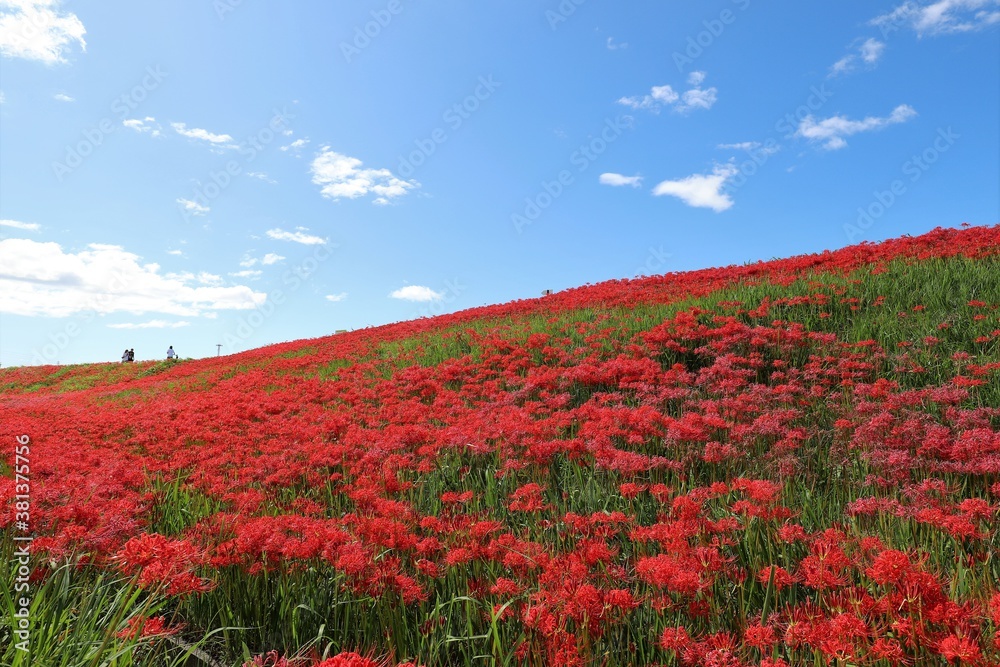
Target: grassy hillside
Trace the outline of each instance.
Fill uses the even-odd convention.
[[[11,506],[1,520],[4,581],[19,582],[18,548],[30,544],[22,592],[1,591],[0,656],[3,665],[397,665],[897,665],[996,664],[1000,657],[1000,433],[1000,227],[952,230],[792,259],[589,286],[546,297],[198,361],[0,369],[0,503]],[[17,647],[21,595],[28,595],[31,656]]]

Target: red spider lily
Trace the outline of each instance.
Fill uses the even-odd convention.
[[[138,574],[139,584],[146,587],[153,586],[162,586],[168,595],[181,595],[209,590],[212,584],[194,575],[193,571],[204,559],[196,547],[184,541],[171,540],[163,536],[155,534],[144,534],[126,542],[114,558],[123,572],[127,574]]]
[[[118,632],[116,636],[121,639],[130,639],[172,635],[180,631],[181,627],[176,625],[172,626],[168,626],[166,619],[161,616],[152,617],[134,616],[127,622],[127,627]]]

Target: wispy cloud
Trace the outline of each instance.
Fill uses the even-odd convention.
[[[348,295],[347,292],[343,292],[336,294],[329,294],[325,296],[325,299],[331,302],[338,302],[342,301],[347,298]]]
[[[392,200],[403,196],[420,185],[416,181],[399,179],[388,169],[379,169],[363,168],[361,160],[341,154],[324,146],[311,164],[312,182],[320,186],[322,196],[335,200],[342,198],[354,199],[374,194],[373,204],[386,205]]]
[[[7,227],[29,231],[38,231],[41,226],[37,223],[25,222],[14,220],[4,219],[0,219],[0,227]]]
[[[389,296],[395,299],[418,302],[429,302],[442,300],[445,297],[443,293],[437,292],[426,286],[414,285],[410,285],[398,289],[391,292]]]
[[[717,149],[722,150],[741,150],[750,153],[756,152],[759,154],[770,156],[782,150],[776,141],[771,140],[764,144],[757,141],[750,141],[731,143],[722,143],[717,145]]]
[[[856,52],[849,53],[835,63],[831,66],[829,76],[833,77],[851,72],[856,69],[859,62],[863,63],[872,68],[880,59],[886,47],[885,43],[873,38],[869,38],[856,47]]]
[[[613,186],[630,186],[637,188],[641,186],[642,177],[640,175],[628,176],[611,172],[602,174],[598,177],[601,184]]]
[[[619,98],[616,103],[635,109],[645,109],[658,112],[661,106],[675,103],[679,98],[679,94],[669,85],[653,86],[648,94],[641,96],[632,96]]]
[[[695,174],[681,179],[661,181],[653,190],[653,195],[658,196],[666,195],[680,198],[687,206],[709,208],[717,212],[725,211],[733,205],[732,199],[722,189],[726,182],[739,172],[734,164],[721,164],[715,166],[711,174]]]
[[[207,142],[217,147],[228,148],[235,147],[233,138],[227,134],[217,134],[201,128],[187,128],[186,123],[172,122],[171,126],[179,135],[200,141]]]
[[[918,35],[960,33],[981,30],[1000,24],[1000,0],[939,0],[925,1],[907,0],[890,11],[871,20],[871,24],[880,28],[885,35],[900,27],[904,27],[914,30]]]
[[[308,228],[299,227],[294,231],[287,231],[280,228],[271,229],[266,231],[266,235],[271,239],[293,242],[308,245],[321,245],[326,243],[325,239],[311,234],[307,234]]]
[[[627,49],[629,45],[628,42],[618,42],[616,43],[612,37],[608,37],[606,43],[607,49],[612,50]]]
[[[861,44],[859,49],[862,60],[868,64],[874,64],[880,59],[885,47],[885,43],[879,41],[873,38],[870,38]]]
[[[178,280],[186,282],[196,282],[203,285],[212,286],[219,286],[225,283],[221,276],[204,271],[197,273],[186,271],[165,274],[165,277],[172,280]]]
[[[887,117],[869,117],[859,120],[853,120],[841,115],[835,116],[817,121],[811,114],[801,121],[796,135],[813,142],[821,143],[826,150],[836,150],[846,147],[847,143],[845,137],[860,133],[880,130],[891,125],[905,122],[915,117],[918,113],[911,107],[905,104],[897,106]]]
[[[291,142],[291,143],[280,147],[279,150],[286,152],[291,150],[297,152],[311,142],[308,138],[301,138]]]
[[[3,0],[0,4],[0,54],[6,57],[40,61],[49,65],[67,62],[64,53],[75,43],[85,52],[86,46],[84,36],[86,32],[84,25],[74,13],[61,11],[60,0]]]
[[[197,202],[179,197],[176,202],[183,210],[192,215],[202,216],[211,211],[210,207],[202,205]]]
[[[233,277],[249,279],[256,279],[260,277],[263,272],[259,270],[245,269],[243,270],[229,273],[230,276]]]
[[[181,321],[169,322],[165,320],[154,319],[149,321],[137,323],[125,323],[107,324],[108,328],[132,330],[139,329],[152,329],[175,328],[180,328],[190,326],[190,322],[186,321]]]
[[[653,86],[649,93],[642,96],[621,97],[616,103],[635,109],[644,109],[657,113],[664,106],[671,106],[676,112],[684,113],[697,109],[710,109],[717,100],[717,90],[714,86],[703,90],[701,86],[706,77],[706,73],[702,71],[694,71],[688,75],[688,84],[693,87],[679,94],[671,85]]]
[[[53,96],[53,100],[54,99],[58,101],[68,103],[76,101],[73,97],[64,93],[58,93]]]
[[[126,119],[122,121],[123,126],[140,133],[149,133],[153,136],[161,136],[161,127],[156,122],[154,117],[148,116],[142,119]]]
[[[277,181],[271,178],[267,173],[251,171],[246,173],[247,176],[253,178],[263,181],[269,184],[276,184]]]

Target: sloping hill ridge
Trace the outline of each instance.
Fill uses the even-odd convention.
[[[277,666],[417,664],[784,665],[817,664],[995,664],[1000,658],[1000,529],[1000,226],[951,229],[790,259],[585,286],[544,297],[193,361],[0,369],[0,495],[5,577],[17,579],[17,435],[29,435],[34,664],[90,665],[96,651],[129,656],[123,665],[165,665],[195,644],[204,664]],[[0,623],[1,664],[24,665],[9,614]]]

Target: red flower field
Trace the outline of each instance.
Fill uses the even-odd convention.
[[[264,667],[439,665],[686,665],[712,667],[808,665],[999,665],[1000,658],[1000,226],[931,233],[784,260],[586,286],[545,297],[194,361],[0,369],[0,482],[5,582],[18,580],[19,513],[30,508],[31,570],[24,589],[5,589],[0,648],[3,665],[242,665]],[[31,597],[32,659],[17,648],[15,609],[21,596]],[[30,437],[30,502],[18,477],[17,438]]]

